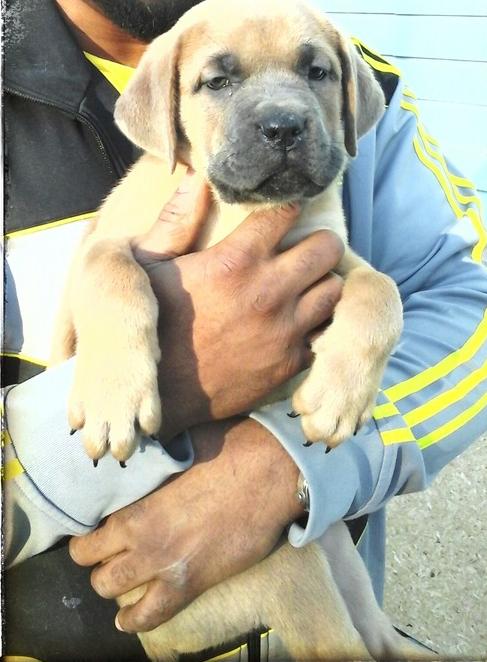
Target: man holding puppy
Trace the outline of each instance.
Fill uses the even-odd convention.
[[[163,357],[161,391],[173,430],[189,427],[196,460],[189,470],[149,496],[109,518],[102,528],[71,543],[72,558],[85,566],[101,563],[92,574],[93,587],[102,597],[113,597],[147,581],[152,588],[139,603],[118,613],[117,626],[127,632],[149,629],[168,618],[209,586],[255,563],[270,551],[284,528],[291,523],[290,540],[299,546],[320,536],[333,520],[370,515],[360,546],[380,596],[384,542],[383,505],[392,494],[423,487],[431,476],[481,432],[478,383],[470,390],[461,387],[465,369],[471,374],[485,359],[486,274],[480,263],[484,239],[473,202],[456,214],[439,183],[413,152],[417,120],[401,106],[403,90],[393,71],[380,77],[390,106],[379,128],[363,139],[345,180],[344,197],[353,248],[397,280],[405,302],[405,335],[388,369],[375,420],[341,448],[326,456],[321,444],[306,450],[298,423],[287,416],[289,404],[278,405],[243,419],[231,419],[309,362],[309,335],[328,319],[341,287],[336,277],[326,275],[340,260],[340,243],[329,233],[317,233],[312,244],[278,259],[274,249],[297,215],[291,207],[271,217],[255,214],[217,249],[150,265],[152,282],[168,313],[162,328]],[[11,59],[6,73],[8,162],[10,167],[9,236],[13,254],[13,284],[22,305],[21,257],[27,229],[45,238],[60,219],[75,219],[95,207],[136,155],[111,123],[110,114],[123,70],[112,62],[135,66],[148,40],[168,28],[191,3],[174,5],[163,2],[59,2],[57,8],[40,3],[18,12],[14,2],[10,14],[22,27],[10,35]],[[15,550],[19,558],[40,551],[62,534],[87,532],[103,516],[154,489],[170,475],[188,468],[192,454],[186,439],[176,440],[163,458],[157,444],[147,444],[145,457],[133,457],[122,477],[107,457],[94,472],[61,425],[70,364],[55,372],[36,377],[8,392],[6,412],[18,474],[10,479],[24,494],[14,504],[30,521],[34,536],[18,525]],[[147,261],[147,252],[185,253],[191,246],[192,229],[205,218],[204,194],[199,183],[189,179],[150,236],[140,241],[139,258]],[[69,493],[64,483],[77,461],[94,494]],[[175,238],[170,221],[186,217],[189,235]],[[398,183],[406,170],[416,187],[397,196]],[[454,320],[444,338],[443,309],[451,308]],[[297,490],[300,470],[308,484],[310,503],[306,503],[306,490]],[[185,577],[174,577],[173,567],[185,560]],[[202,331],[201,337],[185,337],[188,326]],[[49,553],[23,564],[48,563]],[[44,34],[56,35],[52,43],[38,43]],[[421,409],[425,414],[409,424],[410,414]],[[308,520],[295,523],[309,507]],[[137,32],[150,24],[155,32]],[[443,406],[434,398],[443,393]],[[465,345],[476,350],[459,352]]]

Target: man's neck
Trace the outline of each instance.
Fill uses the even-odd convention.
[[[66,21],[73,31],[82,49],[98,56],[123,64],[135,67],[138,63],[147,45],[131,36],[113,23],[85,0],[55,0]]]

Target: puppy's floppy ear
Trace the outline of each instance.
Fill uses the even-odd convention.
[[[177,133],[178,93],[177,87],[178,81],[177,68],[180,45],[180,32],[174,29],[157,38],[146,50],[132,78],[116,104],[114,115],[116,122],[122,131],[133,143],[164,160],[172,172],[176,164]]]
[[[382,116],[385,106],[385,98],[381,88],[374,76],[371,69],[359,55],[351,43],[338,33],[338,54],[340,59],[342,71],[343,115],[345,138],[345,146],[350,156],[354,157],[357,152],[357,140],[369,130]]]

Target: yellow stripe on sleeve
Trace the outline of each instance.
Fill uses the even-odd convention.
[[[11,480],[24,473],[24,469],[20,462],[17,458],[15,458],[8,461],[2,468],[2,472],[3,480],[7,481]]]
[[[379,431],[383,444],[387,445],[403,443],[417,441],[412,431],[407,427],[403,427],[405,428],[400,428],[391,430]]]
[[[447,198],[448,201],[455,215],[458,219],[464,216],[464,211],[459,207],[452,190],[449,185],[445,174],[442,169],[426,156],[422,149],[421,144],[416,136],[413,140],[413,144],[418,157],[421,161],[436,177]]]
[[[414,393],[419,391],[445,376],[462,364],[470,360],[483,345],[487,340],[487,310],[482,320],[472,335],[462,347],[447,356],[437,363],[418,374],[396,385],[384,390],[385,396],[391,401],[396,402]]]
[[[1,446],[2,448],[7,446],[11,444],[12,442],[10,435],[7,429],[6,428],[1,430]]]
[[[386,73],[391,73],[399,77],[402,75],[399,69],[393,65],[385,61],[381,55],[369,47],[356,37],[352,37],[351,41],[359,48],[363,58],[371,67],[378,71]]]
[[[92,211],[81,214],[57,220],[25,229],[13,231],[5,235],[5,238],[10,238],[28,235],[38,232],[50,229],[71,223],[92,219],[95,215],[96,211]]]
[[[471,360],[487,341],[487,310],[481,321],[473,333],[463,346],[428,368],[404,381],[385,389],[382,394],[390,401],[375,407],[373,417],[376,421],[400,415],[405,425],[392,430],[379,431],[384,445],[412,442],[416,441],[421,448],[425,448],[447,437],[472,419],[487,406],[487,394],[483,395],[476,403],[422,438],[416,439],[412,429],[417,425],[439,414],[453,404],[460,402],[467,394],[478,388],[487,377],[487,363],[470,373],[454,386],[406,413],[400,413],[396,403],[440,380],[459,367]],[[469,218],[480,239],[472,251],[472,258],[479,263],[487,246],[487,232],[482,222],[482,204],[480,198],[475,195],[466,195],[458,189],[476,189],[472,182],[449,172],[445,159],[440,151],[438,142],[426,132],[421,122],[418,108],[411,101],[416,97],[409,89],[404,92],[406,98],[402,100],[401,107],[415,115],[418,134],[413,140],[414,149],[421,162],[434,174],[444,193],[457,219]]]
[[[482,204],[479,197],[474,195],[465,196],[458,190],[457,186],[474,189],[474,185],[466,179],[452,175],[449,171],[443,155],[433,150],[430,145],[438,146],[437,141],[427,134],[420,120],[419,110],[412,102],[402,99],[401,104],[402,108],[413,113],[416,117],[418,132],[424,144],[416,136],[413,141],[416,153],[421,162],[434,174],[445,194],[455,216],[459,219],[467,216],[475,229],[479,238],[472,251],[472,259],[480,264],[487,245],[487,231],[482,221]],[[462,209],[458,204],[465,205],[468,209]],[[435,160],[428,158],[427,154]],[[476,205],[476,209],[471,205]]]
[[[480,262],[484,250],[487,245],[487,233],[480,218],[481,202],[476,196],[464,195],[458,191],[457,186],[468,187],[472,183],[462,178],[453,176],[449,172],[443,155],[434,151],[431,146],[433,142],[421,125],[418,108],[408,101],[403,100],[400,106],[416,115],[419,136],[412,140],[418,158],[436,177],[456,217],[460,219],[468,216],[480,237],[472,253],[472,258]],[[472,358],[487,340],[487,310],[482,320],[472,335],[463,346],[424,371],[404,381],[385,390],[384,395],[391,403],[395,403],[423,389],[441,379]],[[385,444],[396,443],[414,439],[412,432],[408,435],[407,430],[443,411],[453,404],[460,401],[486,378],[486,366],[470,374],[453,387],[405,414],[402,418],[407,425],[404,431],[398,430],[383,432],[382,437]],[[455,431],[455,421],[463,420],[465,412],[428,435],[421,442],[423,448],[442,439],[448,434],[448,430]],[[395,415],[393,408],[388,404],[377,407],[374,413],[376,420]],[[467,412],[471,412],[473,418],[475,409],[471,407]],[[460,205],[470,205],[468,209],[463,209]]]
[[[391,402],[388,402],[381,405],[376,406],[373,412],[373,417],[375,420],[379,420],[397,415],[401,415],[395,404]]]
[[[480,236],[479,242],[477,243],[472,252],[472,259],[480,264],[482,262],[484,253],[487,247],[487,232],[478,213],[476,213],[474,209],[471,208],[467,210],[466,214],[476,229]]]
[[[487,391],[478,401],[460,414],[424,437],[417,439],[417,443],[422,450],[440,441],[465,425],[487,407]]]
[[[385,63],[379,61],[372,58],[362,51],[362,56],[365,61],[374,69],[381,72],[386,73],[392,73],[398,76],[400,75],[400,71],[392,65]]]
[[[454,174],[450,174],[451,179],[453,183],[457,186],[462,188],[475,189],[475,184],[469,180],[465,178],[458,176]]]
[[[21,352],[1,352],[1,356],[8,358],[13,358],[33,364],[44,368],[48,365],[46,361],[27,355]]]
[[[453,404],[460,401],[469,393],[480,385],[483,381],[487,379],[487,361],[482,367],[472,372],[452,388],[441,393],[427,402],[408,413],[404,417],[405,422],[412,427],[436,415],[446,409]]]
[[[426,167],[435,175],[438,180],[456,217],[459,219],[467,216],[475,229],[479,239],[472,250],[471,256],[473,260],[479,263],[481,262],[484,251],[487,246],[487,232],[483,224],[479,213],[472,207],[464,211],[459,207],[458,202],[465,204],[472,202],[476,203],[480,209],[481,204],[479,199],[475,196],[464,196],[454,189],[449,186],[447,178],[442,169],[426,156],[422,150],[421,145],[418,139],[415,137],[413,141],[415,150],[419,158]]]
[[[417,98],[416,94],[411,90],[406,88],[403,92],[404,96],[406,96],[412,99],[416,100]]]
[[[429,144],[432,144],[439,148],[438,143],[429,135],[426,132],[424,128],[421,124],[418,124],[418,131],[423,141],[426,152],[439,163],[448,179],[450,185],[457,201],[462,204],[468,206],[472,204],[476,205],[479,212],[482,212],[482,204],[479,197],[475,195],[464,195],[458,190],[454,180],[462,182],[462,188],[465,188],[466,183],[471,184],[469,188],[475,190],[475,185],[460,177],[456,177],[450,173],[444,157],[442,153],[434,151]]]

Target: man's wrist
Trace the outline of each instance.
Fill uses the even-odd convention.
[[[276,438],[263,426],[249,418],[235,418],[222,422],[205,424],[192,429],[191,433],[195,452],[195,463],[209,461],[219,454],[221,461],[227,462],[229,471],[245,471],[247,484],[256,503],[267,512],[268,516],[285,527],[305,514],[303,506],[297,496],[297,488],[299,469],[291,457]]]
[[[283,524],[287,526],[298,519],[305,515],[305,509],[297,494],[297,488],[300,472],[294,461],[279,441],[266,428],[255,421],[248,419],[248,425],[254,427],[261,449],[265,444],[265,460],[268,464],[269,473],[263,486],[268,494],[268,498],[273,500],[283,518]]]

